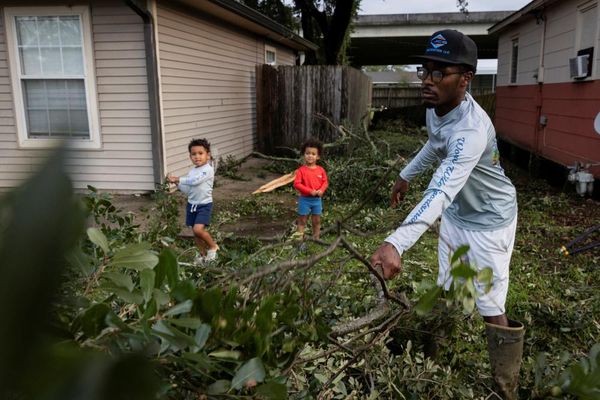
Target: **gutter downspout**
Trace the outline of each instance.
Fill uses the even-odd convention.
[[[125,4],[129,7],[142,18],[144,25],[144,36],[146,59],[146,66],[148,85],[148,95],[150,118],[151,136],[154,180],[156,184],[164,184],[165,170],[163,139],[163,134],[161,120],[160,95],[159,90],[160,86],[158,74],[158,60],[155,42],[154,31],[154,19],[151,13],[146,9],[139,6],[135,0],[124,0]]]

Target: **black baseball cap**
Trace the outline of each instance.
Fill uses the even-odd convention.
[[[423,55],[416,55],[411,58],[422,61],[433,61],[451,64],[463,64],[472,67],[476,72],[477,62],[477,46],[473,40],[459,31],[450,29],[446,29],[434,33],[429,40],[427,46]]]

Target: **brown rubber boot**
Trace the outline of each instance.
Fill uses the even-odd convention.
[[[509,319],[509,325],[508,327],[487,323],[485,324],[488,343],[488,349],[493,378],[496,384],[498,392],[504,400],[513,400],[519,398],[517,393],[519,374],[522,358],[524,335],[525,330],[523,324]]]

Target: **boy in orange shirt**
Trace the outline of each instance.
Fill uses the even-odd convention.
[[[322,153],[323,146],[321,142],[314,138],[310,138],[303,143],[301,147],[301,152],[303,153],[305,165],[301,166],[296,172],[294,187],[299,191],[300,195],[298,199],[298,215],[297,228],[299,233],[303,235],[309,214],[312,217],[313,238],[319,239],[320,233],[320,218],[322,211],[322,197],[328,186],[327,176],[325,170],[320,166],[316,164]]]

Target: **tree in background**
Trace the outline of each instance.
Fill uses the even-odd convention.
[[[297,19],[294,15],[294,7],[285,4],[284,0],[238,0],[243,4],[258,11],[264,15],[285,26],[294,31],[298,31],[299,25]]]
[[[238,0],[242,3],[258,11],[296,32],[299,26],[294,18],[294,14],[299,15],[303,36],[308,40],[320,46],[316,52],[311,52],[306,55],[305,64],[314,65],[318,64],[333,65],[347,64],[346,51],[350,41],[350,34],[352,30],[352,23],[356,16],[361,0],[293,0],[293,6],[286,4],[285,0]],[[456,0],[456,4],[461,12],[467,13],[468,0]]]
[[[244,4],[258,11],[291,29],[297,31],[298,25],[293,17],[295,13],[299,18],[304,38],[318,45],[319,49],[313,53],[306,54],[305,64],[330,64],[337,65],[346,63],[345,51],[348,46],[352,20],[356,17],[360,0],[293,0],[293,6],[285,4],[284,0],[239,0]]]
[[[306,64],[318,64],[337,65],[346,63],[346,49],[350,41],[351,25],[353,20],[356,16],[360,0],[294,0],[297,9],[300,13],[302,29],[305,38],[319,45],[319,50],[315,53],[307,55]]]

